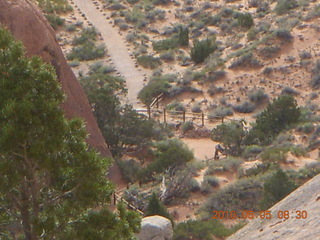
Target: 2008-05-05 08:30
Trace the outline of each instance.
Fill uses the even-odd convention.
[[[241,213],[237,213],[236,211],[215,211],[211,212],[213,213],[212,219],[253,219],[257,218],[264,219],[270,219],[274,217],[276,217],[279,219],[287,219],[291,218],[300,219],[305,219],[309,216],[308,215],[307,211],[303,210],[303,211],[299,210],[287,211],[289,210],[281,211],[276,211],[272,213],[270,212],[272,211],[261,211],[254,213],[253,211],[247,210],[243,210],[245,211],[241,211]]]

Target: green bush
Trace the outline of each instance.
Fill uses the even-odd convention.
[[[253,54],[253,53],[250,52],[245,54],[233,61],[229,67],[231,69],[238,68],[251,67],[255,68],[260,67],[262,67],[262,63],[257,59],[256,58]]]
[[[96,46],[93,42],[89,41],[84,44],[76,47],[73,47],[71,52],[67,55],[67,59],[70,60],[77,59],[81,61],[86,60],[93,60],[98,58],[102,58],[105,55],[106,51],[105,46],[103,45]]]
[[[287,174],[280,169],[278,169],[276,173],[274,173],[269,179],[268,178],[264,184],[263,191],[263,198],[261,202],[261,210],[265,210],[269,208],[285,197],[290,193],[296,188],[296,184],[292,181],[289,178]]]
[[[264,150],[261,154],[261,158],[263,161],[278,162],[284,162],[286,159],[286,154],[289,150],[290,152],[290,147],[288,146],[285,147],[281,146],[280,147],[276,146],[277,147],[271,147]]]
[[[250,146],[246,146],[243,152],[243,155],[242,156],[246,159],[252,158],[252,157],[254,158],[255,157],[263,151],[263,148],[261,146],[255,145],[248,145]]]
[[[198,40],[194,42],[194,45],[192,49],[191,50],[191,58],[196,64],[201,63],[212,53],[213,53],[217,46],[214,40],[208,39],[200,41],[198,41]]]
[[[239,167],[243,162],[242,158],[228,157],[227,158],[215,161],[210,163],[207,170],[206,169],[205,175],[213,175],[214,173],[228,171],[233,171],[238,169]]]
[[[160,59],[164,61],[169,62],[174,61],[174,52],[172,50],[168,50],[170,51],[162,52],[160,55]]]
[[[141,55],[143,56],[139,56],[137,59],[138,64],[145,68],[154,69],[161,65],[162,64],[159,58],[153,57],[154,56],[145,55]]]
[[[298,122],[301,114],[300,109],[297,104],[294,98],[290,95],[282,95],[276,99],[271,103],[267,107],[258,117],[256,121],[256,124],[249,133],[250,137],[259,139],[260,142],[265,144],[269,142],[278,134],[283,130],[288,127]]]
[[[240,15],[238,17],[238,22],[240,26],[247,29],[251,28],[254,24],[254,21],[250,13],[240,13]]]
[[[166,109],[169,110],[181,112],[186,110],[186,109],[183,103],[180,102],[176,100],[172,102],[166,106]]]
[[[219,184],[219,179],[213,176],[205,176],[203,181],[208,183],[208,184],[213,187],[217,187],[221,184]]]
[[[213,239],[213,235],[217,237],[222,238],[229,236],[242,227],[242,226],[238,225],[235,227],[230,229],[226,228],[223,224],[216,219],[210,219],[209,221],[189,220],[185,222],[179,223],[174,229],[174,233],[173,240],[191,240],[196,239],[207,240],[211,240]]]
[[[146,216],[152,216],[157,215],[162,216],[166,218],[171,220],[172,222],[172,219],[167,209],[160,201],[155,192],[154,191],[151,197],[148,202],[147,209],[145,215]]]
[[[58,26],[60,26],[64,25],[65,20],[60,17],[60,16],[53,14],[46,14],[45,16],[52,27],[53,29],[57,29]]]
[[[246,133],[245,132],[243,128],[242,122],[238,122],[235,121],[228,123],[222,123],[212,130],[211,135],[211,139],[214,141],[222,142],[228,153],[232,155],[240,155],[243,150],[243,141]]]
[[[202,112],[201,107],[202,106],[198,103],[194,103],[191,107],[191,111],[195,113],[201,113]]]
[[[151,163],[148,166],[149,169],[154,172],[162,172],[171,167],[177,166],[181,166],[194,159],[194,156],[192,151],[181,141],[177,139],[168,139],[170,140],[166,140],[155,143],[154,146],[156,149],[154,152],[155,160]]]
[[[178,48],[178,43],[179,39],[175,37],[174,37],[163,40],[157,41],[152,43],[153,49],[156,51],[162,51],[176,48],[177,46]]]
[[[76,31],[76,25],[74,24],[68,24],[65,29],[66,29],[67,32],[72,32]]]
[[[127,161],[117,160],[117,163],[123,176],[125,180],[132,183],[136,181],[138,178],[138,174],[142,167],[141,164],[140,164],[134,160],[130,159],[132,160]]]
[[[183,132],[184,133],[188,131],[193,129],[194,127],[193,123],[190,121],[186,121],[188,122],[184,122],[181,126],[181,128]]]
[[[96,41],[97,31],[95,27],[90,27],[92,28],[86,28],[82,31],[80,36],[74,38],[72,42],[72,45],[75,46],[84,44],[88,42],[89,41]]]
[[[285,29],[276,29],[274,32],[275,37],[276,37],[283,41],[284,42],[291,42],[293,41],[293,37],[289,30]]]

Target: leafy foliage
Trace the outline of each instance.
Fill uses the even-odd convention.
[[[198,41],[198,40],[194,42],[194,46],[191,50],[191,58],[196,64],[201,63],[217,48],[215,41],[211,39],[205,39],[207,40]]]
[[[241,27],[249,29],[250,28],[254,25],[254,21],[250,13],[241,13],[238,18],[238,22]]]
[[[6,30],[0,29],[0,108],[1,112],[0,119],[0,166],[2,177],[0,184],[0,220],[2,224],[1,231],[1,239],[12,239],[10,234],[17,234],[19,239],[39,239],[44,237],[48,239],[93,239],[84,237],[69,237],[80,232],[85,233],[94,232],[94,239],[109,239],[109,235],[117,239],[129,239],[133,236],[133,232],[138,230],[140,221],[136,214],[120,209],[118,214],[114,214],[105,209],[105,205],[109,200],[113,188],[106,178],[107,169],[111,162],[110,159],[101,158],[94,150],[90,150],[85,141],[86,133],[82,121],[78,119],[66,120],[60,107],[64,98],[52,67],[43,63],[38,57],[26,58],[21,44],[14,41],[14,39]],[[90,226],[90,217],[99,220],[100,224]],[[90,208],[95,210],[98,204],[102,211],[90,212]],[[109,225],[113,227],[104,228]]]
[[[267,143],[271,141],[274,137],[287,127],[299,121],[300,114],[300,109],[297,104],[294,98],[290,95],[282,95],[269,104],[265,110],[259,115],[256,121],[256,124],[250,132],[248,138],[252,138],[250,139],[256,138],[262,143]]]
[[[263,210],[267,209],[272,206],[293,191],[296,187],[295,183],[289,179],[288,175],[280,169],[278,169],[264,184],[263,201],[262,199],[261,206]]]
[[[211,137],[213,141],[217,141],[222,142],[228,153],[232,155],[237,155],[241,153],[243,149],[242,148],[243,140],[245,136],[245,131],[244,131],[242,123],[240,122],[232,121],[234,122],[220,124],[215,128],[212,130],[212,134]]]
[[[162,216],[166,218],[171,219],[171,217],[167,209],[160,201],[155,192],[154,191],[150,199],[149,200],[146,213],[145,212],[145,216],[150,216],[157,215]]]

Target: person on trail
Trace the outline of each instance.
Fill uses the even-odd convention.
[[[219,153],[224,154],[225,148],[223,147],[219,144],[218,143],[215,147],[215,150],[214,159],[217,160],[219,159]]]

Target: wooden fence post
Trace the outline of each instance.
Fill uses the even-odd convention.
[[[151,108],[149,106],[147,110],[148,112],[148,117],[150,121],[151,118]]]
[[[187,112],[183,111],[183,122],[185,122],[185,113]]]
[[[166,123],[166,111],[165,107],[163,111],[164,117],[164,123]]]
[[[204,113],[202,113],[202,126],[204,126]]]
[[[114,205],[116,205],[116,193],[114,191],[113,195],[114,193]]]

